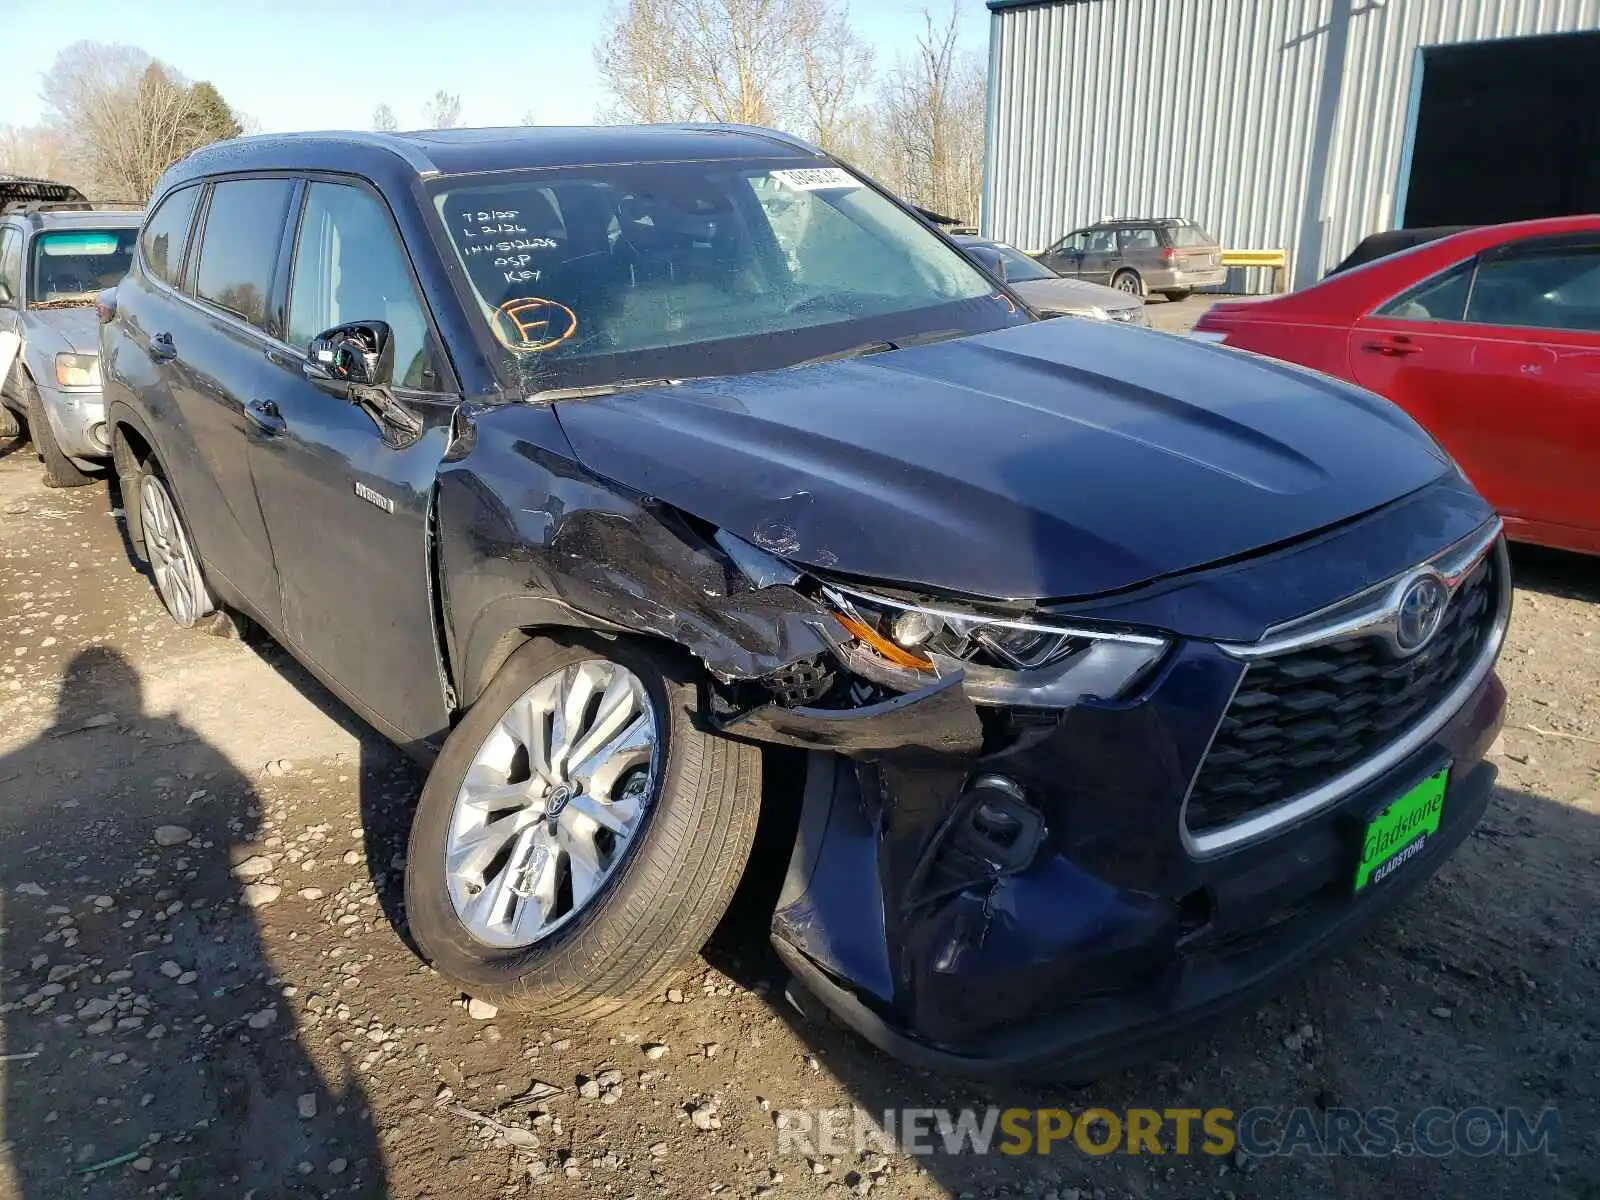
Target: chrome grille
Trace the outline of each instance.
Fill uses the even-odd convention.
[[[1397,660],[1380,639],[1364,634],[1252,660],[1221,724],[1188,798],[1186,818],[1191,833],[1202,834],[1253,816],[1321,786],[1382,751],[1439,704],[1473,670],[1496,626],[1499,581],[1490,555],[1477,564],[1458,586],[1437,632],[1420,653]]]

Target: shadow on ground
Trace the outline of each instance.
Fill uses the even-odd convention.
[[[294,1011],[265,951],[248,858],[257,844],[262,807],[249,781],[220,753],[170,715],[146,712],[138,674],[115,650],[90,646],[67,666],[52,727],[0,759],[0,863],[4,863],[4,1134],[13,1176],[0,1191],[19,1200],[145,1195],[153,1186],[174,1195],[383,1197],[389,1192],[367,1098],[353,1075],[324,1079],[299,1042]]]

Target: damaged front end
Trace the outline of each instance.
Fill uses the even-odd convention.
[[[908,1058],[926,1046],[930,1061],[947,1068],[995,1033],[1160,968],[1183,917],[1176,907],[1140,893],[1160,869],[1148,823],[1160,817],[1139,801],[1182,791],[1181,765],[1203,736],[1186,697],[1174,693],[1163,706],[1124,702],[1168,669],[1174,643],[1149,632],[935,603],[891,588],[866,588],[805,574],[722,531],[716,540],[758,588],[780,588],[810,603],[829,645],[752,680],[716,681],[708,687],[707,715],[726,735],[809,750],[803,808],[794,854],[771,927],[776,949],[808,993],[878,1044]],[[1117,817],[1073,811],[1078,796],[1122,805]],[[1208,665],[1224,695],[1234,668],[1219,657]],[[1123,738],[1127,758],[1111,766],[1101,756]],[[1184,673],[1208,671],[1207,663],[1185,662]]]
[[[698,665],[701,720],[727,737],[803,752],[805,772],[795,845],[770,930],[803,1007],[814,1002],[893,1056],[935,1069],[977,1075],[1060,1072],[1083,1077],[1120,1065],[1271,984],[1432,874],[1484,811],[1494,770],[1481,759],[1498,726],[1504,694],[1492,673],[1510,596],[1498,529],[1487,509],[1456,476],[1303,538],[1201,569],[1159,574],[1143,585],[1062,601],[973,600],[956,588],[868,581],[856,560],[811,547],[809,564],[753,517],[741,535],[665,498],[672,456],[628,487],[574,463],[552,410],[523,405],[475,417],[490,435],[439,473],[441,612],[454,672],[469,706],[514,647],[531,634],[567,629],[674,645]],[[1462,599],[1449,637],[1410,660],[1393,659],[1340,616],[1354,600],[1384,604],[1420,569],[1457,581]],[[1443,768],[1450,772],[1442,825],[1401,879],[1353,892],[1353,865],[1371,814]],[[1283,655],[1261,660],[1261,642],[1285,620],[1297,631]],[[1302,656],[1304,617],[1333,613]]]

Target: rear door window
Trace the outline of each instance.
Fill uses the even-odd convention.
[[[275,336],[281,335],[268,319],[268,303],[292,185],[291,179],[230,179],[215,184],[204,224],[195,289],[198,297]]]
[[[1456,265],[1410,289],[1378,309],[1375,315],[1407,320],[1457,322],[1462,320],[1470,289],[1476,260],[1469,260]]]
[[[1159,240],[1155,228],[1126,228],[1119,231],[1121,250],[1125,253],[1159,249]]]
[[[188,237],[195,205],[201,190],[199,186],[189,186],[169,194],[148,218],[140,234],[141,255],[147,270],[156,278],[172,286],[178,286],[180,281],[178,277]]]

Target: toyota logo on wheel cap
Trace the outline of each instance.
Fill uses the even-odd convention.
[[[1405,654],[1412,654],[1423,648],[1435,634],[1440,626],[1450,598],[1449,590],[1441,579],[1433,574],[1418,576],[1406,586],[1400,598],[1395,615],[1394,638],[1397,649]]]

